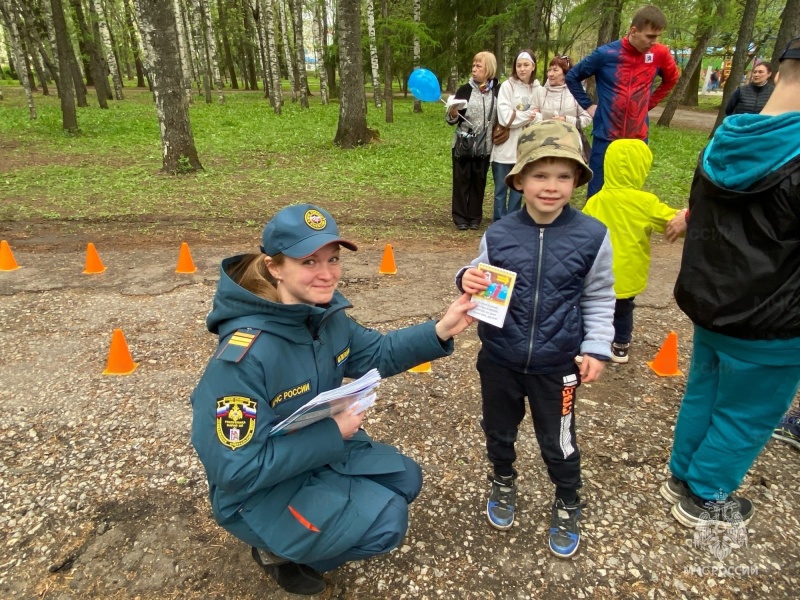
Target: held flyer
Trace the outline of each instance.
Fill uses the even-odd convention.
[[[517,273],[486,264],[481,262],[477,267],[485,276],[489,285],[485,291],[472,295],[472,301],[477,303],[476,307],[468,311],[468,315],[502,329],[510,301]]]

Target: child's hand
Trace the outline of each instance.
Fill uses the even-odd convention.
[[[478,269],[473,267],[466,270],[462,275],[461,286],[464,292],[471,295],[474,294],[478,294],[488,288],[489,282],[483,272]]]
[[[590,383],[595,381],[598,379],[604,368],[606,363],[593,357],[588,355],[584,355],[580,366],[581,382],[584,383]]]
[[[436,324],[435,328],[437,336],[442,340],[447,340],[461,332],[474,322],[474,318],[465,313],[475,307],[476,303],[470,301],[470,295],[465,293],[450,305],[445,314]]]
[[[687,209],[683,209],[676,214],[668,223],[665,230],[665,237],[670,242],[675,242],[679,237],[684,236],[687,228],[687,223],[686,219]]]

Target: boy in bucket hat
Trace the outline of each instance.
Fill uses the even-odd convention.
[[[581,486],[580,457],[575,434],[574,411],[577,387],[583,382],[596,381],[612,353],[614,300],[611,247],[606,226],[568,205],[574,189],[588,182],[593,174],[582,157],[580,136],[575,126],[559,121],[545,121],[525,128],[518,141],[517,162],[505,181],[523,192],[524,208],[490,225],[480,243],[480,255],[456,276],[459,289],[473,295],[486,289],[488,283],[476,265],[486,263],[515,272],[517,276],[507,315],[501,328],[481,322],[477,330],[482,343],[477,362],[480,377],[487,451],[493,470],[489,477],[491,488],[486,510],[490,525],[504,531],[514,524],[517,471],[513,468],[516,457],[514,445],[528,398],[537,439],[550,477],[556,488],[549,534],[549,548],[558,557],[569,558],[577,551],[580,539],[579,520],[583,504],[577,492]],[[579,353],[585,357],[579,367],[573,360]]]

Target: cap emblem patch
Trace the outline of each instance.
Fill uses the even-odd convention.
[[[318,231],[323,230],[326,226],[326,219],[319,211],[311,209],[307,211],[304,216],[305,223],[311,228]]]

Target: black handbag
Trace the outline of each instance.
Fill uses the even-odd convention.
[[[486,128],[477,134],[470,129],[467,131],[457,131],[455,140],[454,151],[454,157],[460,160],[464,159],[479,158],[486,156],[485,148],[486,132]]]

